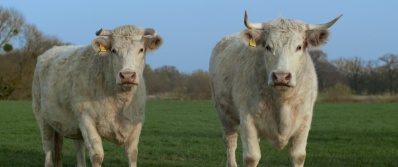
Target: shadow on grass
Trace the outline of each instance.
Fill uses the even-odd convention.
[[[3,167],[40,167],[44,166],[45,155],[43,151],[27,150],[29,149],[22,150],[21,148],[17,148],[5,147],[3,144],[0,148],[0,166]],[[123,160],[116,158],[108,157],[106,154],[103,162],[103,166],[128,166],[127,158]],[[69,167],[70,166],[76,166],[76,158],[74,153],[66,153],[63,150],[63,166]],[[92,166],[88,155],[86,153],[86,166]]]
[[[4,145],[0,147],[0,166],[28,166],[43,166],[44,164],[44,153],[42,152],[30,150],[21,150],[20,148],[16,148],[4,147]]]

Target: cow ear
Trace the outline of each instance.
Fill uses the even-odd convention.
[[[306,42],[309,47],[312,48],[320,47],[324,45],[327,41],[329,37],[330,32],[326,29],[313,29],[315,30],[310,30],[306,31]]]
[[[264,41],[262,32],[261,32],[254,30],[249,29],[245,29],[240,33],[241,37],[246,44],[248,46],[253,47],[257,47],[257,46],[262,44],[263,42]]]
[[[158,36],[154,37],[151,37],[146,39],[145,45],[148,51],[154,51],[156,50],[162,45],[163,41],[162,37]]]
[[[92,46],[95,52],[96,52],[100,55],[106,55],[109,50],[110,50],[111,44],[110,40],[102,37],[101,37],[94,39],[92,42]]]

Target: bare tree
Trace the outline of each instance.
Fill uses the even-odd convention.
[[[198,71],[194,71],[191,75],[183,75],[183,78],[180,83],[179,87],[175,90],[178,94],[179,98],[193,100],[197,99],[200,100],[207,99],[211,99],[210,82],[209,73],[201,70],[196,70]]]
[[[363,81],[364,67],[365,61],[358,57],[356,57],[352,59],[339,58],[341,59],[335,60],[332,62],[347,79],[350,87],[356,94],[360,94],[361,92],[362,87],[361,82]]]
[[[327,54],[321,50],[310,50],[309,53],[313,62],[322,62],[327,61]]]
[[[23,37],[25,42],[23,47],[7,53],[1,57],[0,68],[0,78],[4,78],[0,81],[3,85],[7,84],[12,86],[15,88],[9,98],[14,99],[30,99],[31,95],[31,85],[33,77],[33,74],[36,63],[36,58],[55,45],[65,45],[58,38],[45,35],[40,31],[33,25],[26,25],[23,29]]]
[[[145,66],[144,73],[143,73],[145,81],[147,92],[150,95],[155,95],[165,93],[166,88],[165,87],[165,83],[164,78],[158,75],[150,66],[151,65],[146,64]]]
[[[25,22],[25,20],[23,16],[20,12],[13,8],[4,8],[0,5],[0,47],[2,47],[4,51],[8,52],[12,50],[13,50],[13,46],[9,43],[12,38],[18,35],[21,30],[21,29]]]
[[[35,58],[42,54],[47,50],[54,46],[59,45],[64,45],[68,43],[65,43],[61,42],[61,40],[56,37],[45,35],[39,30],[38,30],[36,26],[31,24],[29,24],[24,27],[23,37],[24,36],[25,41],[25,45],[23,48],[24,52],[31,56]]]
[[[387,75],[389,85],[389,89],[390,95],[393,95],[394,93],[393,85],[396,78],[396,77],[398,70],[398,56],[393,54],[387,54],[379,58],[379,60],[385,63],[383,68],[384,68]]]
[[[163,66],[154,70],[155,73],[158,78],[156,79],[160,81],[162,89],[163,92],[170,92],[174,90],[178,81],[179,80],[181,75],[177,68],[173,66],[169,66],[165,65],[166,66]]]
[[[310,50],[309,53],[314,63],[318,79],[319,90],[322,91],[328,88],[333,86],[337,83],[342,83],[343,81],[343,77],[338,70],[336,66],[335,66],[327,60],[327,54],[320,50]]]
[[[366,79],[364,85],[364,86],[366,89],[368,94],[373,94],[371,95],[379,94],[383,94],[385,90],[385,83],[383,75],[383,71],[381,67],[379,65],[379,61],[368,61],[365,67],[364,68],[364,74]]]

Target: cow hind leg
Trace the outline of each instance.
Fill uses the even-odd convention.
[[[237,140],[238,136],[237,129],[236,131],[232,131],[224,132],[223,137],[224,143],[226,148],[227,158],[227,167],[237,167],[236,159],[235,154],[235,153],[237,146]]]
[[[220,122],[222,127],[223,133],[223,140],[225,145],[227,157],[226,167],[237,167],[235,152],[237,147],[238,131],[239,123],[236,121],[231,120],[225,117],[220,116],[220,114],[219,113]]]
[[[60,134],[56,132],[54,134],[54,165],[58,167],[62,167],[62,152],[63,140],[63,136]]]
[[[74,140],[74,148],[76,155],[77,161],[77,165],[75,166],[80,167],[84,167],[86,166],[85,157],[85,145],[83,140]]]
[[[42,139],[43,149],[43,150],[45,154],[45,167],[53,167],[54,165],[52,157],[53,157],[54,146],[54,142],[55,132],[53,128],[52,130],[52,127],[44,123],[40,126]]]

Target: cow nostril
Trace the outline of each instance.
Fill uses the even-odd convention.
[[[273,81],[276,81],[277,79],[277,77],[275,73],[273,71],[272,76]]]
[[[120,71],[119,73],[119,77],[122,79],[126,78],[124,76]]]
[[[135,78],[136,77],[136,73],[134,71],[131,76],[131,78]]]
[[[290,81],[291,77],[291,74],[289,72],[285,78],[286,81]]]

